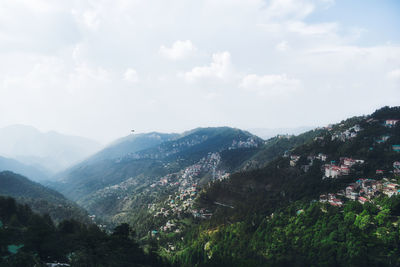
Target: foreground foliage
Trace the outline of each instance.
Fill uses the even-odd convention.
[[[134,239],[134,231],[126,224],[119,225],[110,236],[94,225],[86,225],[73,220],[65,220],[56,226],[49,216],[41,216],[32,212],[28,206],[18,205],[13,198],[0,197],[0,266],[42,266],[46,263],[53,262],[60,262],[69,263],[73,266],[164,266],[164,262],[151,252],[146,254],[138,245]]]
[[[188,234],[181,250],[173,256],[173,260],[185,266],[396,266],[400,265],[399,226],[400,197],[385,198],[378,199],[380,210],[373,204],[362,205],[354,201],[349,202],[342,208],[333,207],[316,202],[308,204],[297,202],[271,216],[265,217],[256,228],[250,220],[221,226],[211,229],[204,227],[200,227]]]

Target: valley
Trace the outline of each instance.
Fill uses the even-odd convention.
[[[385,107],[367,116],[354,117],[341,122],[312,130],[296,136],[281,135],[265,140],[239,129],[226,127],[198,128],[182,134],[168,134],[152,133],[126,137],[115,142],[93,156],[58,174],[51,186],[79,204],[87,213],[61,195],[39,185],[30,185],[27,179],[9,172],[0,174],[9,177],[7,181],[15,180],[15,186],[4,184],[0,194],[15,197],[17,202],[29,205],[33,210],[42,214],[48,213],[57,224],[72,218],[88,225],[93,224],[105,233],[113,233],[121,224],[132,228],[132,237],[144,251],[151,251],[169,263],[181,266],[240,266],[244,264],[251,266],[288,266],[300,259],[301,265],[307,265],[313,262],[325,262],[327,266],[369,263],[387,265],[387,261],[398,262],[396,242],[398,235],[400,196],[400,155],[396,148],[400,142],[400,109]],[[360,246],[368,240],[368,246],[351,255],[356,243]],[[27,184],[26,194],[16,181]],[[346,236],[343,227],[349,227],[352,236]],[[322,246],[324,250],[317,253],[304,251],[318,251]],[[33,187],[42,192],[35,195]],[[313,239],[312,243],[305,241],[306,237]]]

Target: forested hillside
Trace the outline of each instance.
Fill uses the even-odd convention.
[[[49,214],[52,219],[57,223],[65,219],[74,219],[83,222],[89,222],[88,213],[75,203],[67,199],[60,193],[54,190],[45,187],[37,183],[32,181],[25,177],[8,171],[5,171],[0,173],[0,195],[13,197],[20,203],[28,205],[36,212],[43,214]]]
[[[102,229],[110,231],[122,224],[117,230],[126,233],[134,228],[136,252],[139,259],[150,260],[141,254],[139,245],[154,258],[154,253],[178,266],[400,266],[399,228],[400,218],[400,108],[384,107],[370,115],[350,118],[339,123],[316,129],[297,136],[285,135],[263,140],[244,131],[227,127],[215,128],[199,128],[142,150],[126,153],[121,156],[106,158],[80,164],[66,172],[61,185],[62,189],[86,208],[92,216],[105,222]],[[97,251],[97,246],[78,259],[69,257],[59,258],[71,263],[84,262],[90,265],[99,263],[90,256]],[[14,186],[7,185],[11,192],[25,194]],[[19,177],[20,184],[28,183]],[[120,259],[134,261],[132,257]],[[108,238],[103,232],[104,238],[102,242]],[[106,250],[111,248],[101,245]]]
[[[184,133],[179,137],[148,149],[130,153],[117,159],[111,159],[78,165],[67,172],[62,184],[58,187],[69,196],[74,198],[91,213],[102,219],[110,226],[117,225],[121,223],[130,223],[137,231],[141,238],[146,237],[148,232],[179,218],[188,218],[181,226],[180,231],[190,227],[193,214],[197,212],[194,203],[194,199],[208,183],[224,179],[236,171],[254,169],[265,164],[295,146],[309,141],[319,134],[319,130],[313,131],[297,136],[279,136],[266,141],[241,130],[225,127],[218,128],[200,128]]]
[[[318,135],[304,143],[289,150],[263,167],[231,174],[228,179],[219,180],[207,185],[201,192],[194,205],[200,214],[211,214],[211,216],[192,222],[191,227],[185,227],[183,233],[163,229],[154,236],[159,236],[161,246],[168,248],[163,254],[184,266],[313,266],[395,266],[400,264],[398,247],[400,214],[398,214],[400,185],[400,153],[398,149],[400,142],[400,124],[396,122],[400,117],[400,108],[384,108],[368,116],[352,118],[320,130]],[[178,218],[172,223],[178,226],[182,224]]]
[[[115,228],[112,234],[107,234],[99,229],[96,225],[86,225],[73,220],[64,220],[56,226],[48,216],[41,216],[32,212],[28,206],[18,205],[13,198],[0,197],[0,266],[8,267],[27,266],[46,266],[51,263],[62,263],[66,266],[108,267],[113,266],[169,266],[151,251],[145,253],[138,245],[134,239],[135,233],[126,223]]]

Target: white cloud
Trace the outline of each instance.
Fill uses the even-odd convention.
[[[250,74],[245,76],[240,84],[240,87],[250,91],[256,91],[261,95],[276,96],[283,95],[287,95],[296,92],[299,88],[301,84],[300,80],[292,78],[290,78],[285,74],[277,74],[265,75],[261,76],[254,74]]]
[[[132,68],[129,68],[125,71],[124,76],[124,80],[128,81],[129,82],[135,83],[139,81],[139,78],[136,70]]]
[[[172,46],[170,48],[163,45],[160,47],[159,52],[161,55],[169,59],[174,60],[180,60],[188,57],[194,53],[197,49],[190,40],[183,41],[177,40],[179,41],[174,42]]]
[[[88,10],[84,12],[83,13],[82,18],[85,25],[90,29],[94,30],[98,29],[98,28],[100,24],[100,20],[98,16],[98,14],[96,10]]]
[[[315,7],[310,1],[300,0],[271,0],[269,4],[266,9],[266,13],[269,19],[300,19],[304,18],[310,14],[314,11]]]
[[[195,67],[190,71],[185,73],[184,76],[187,81],[192,82],[203,79],[217,79],[223,81],[228,81],[231,76],[233,71],[233,67],[231,61],[231,56],[229,52],[225,51],[226,52],[216,53],[212,55],[212,60],[211,64],[207,66]]]
[[[285,41],[283,41],[281,42],[276,45],[276,49],[279,51],[282,51],[283,52],[288,50],[289,48],[289,46],[287,42]]]
[[[287,23],[287,27],[288,31],[304,35],[319,35],[324,34],[333,33],[337,31],[338,25],[335,23],[325,23],[307,24],[301,21],[292,21]]]
[[[400,93],[398,89],[400,48],[393,36],[392,43],[385,44],[387,40],[373,39],[374,29],[355,17],[351,25],[340,19],[340,7],[343,3],[336,3],[334,14],[329,10],[334,0],[151,0],[52,1],[40,0],[1,0],[0,5],[0,97],[4,102],[0,107],[0,127],[10,123],[25,123],[40,127],[95,137],[108,141],[123,134],[132,127],[150,130],[171,131],[185,130],[202,125],[234,125],[242,128],[252,114],[271,114],[284,105],[287,109],[274,119],[270,116],[252,116],[252,126],[269,125],[273,127],[301,124],[316,124],[320,121],[331,122],[346,113],[361,114],[383,105],[399,105]],[[314,112],[323,109],[327,94],[332,102],[341,103],[339,112]],[[297,117],[296,109],[302,104],[308,116]],[[355,97],[365,105],[353,105]],[[378,15],[384,23],[384,14],[374,14],[374,20]],[[132,82],[141,84],[132,91]],[[126,116],[126,114],[145,114],[142,116]],[[238,112],[237,106],[244,107]],[[364,37],[364,32],[372,33]],[[327,20],[324,14],[333,19]],[[218,53],[214,51],[230,51]]]
[[[399,69],[395,69],[391,71],[387,74],[390,79],[395,80],[400,80],[400,67]]]

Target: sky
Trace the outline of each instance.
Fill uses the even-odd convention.
[[[370,114],[380,106],[400,106],[400,1],[394,0],[131,0],[1,0],[0,6],[0,127],[15,124],[31,125],[43,131],[53,130],[63,133],[89,137],[105,143],[129,134],[133,128],[137,132],[180,132],[198,127],[215,126],[230,126],[244,129],[310,126],[323,126],[352,116]]]

